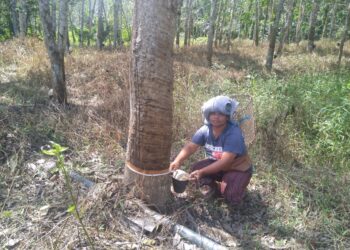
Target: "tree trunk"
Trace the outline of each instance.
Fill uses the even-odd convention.
[[[286,0],[279,0],[279,3],[277,7],[276,6],[275,16],[274,20],[270,27],[269,38],[269,46],[267,55],[266,59],[266,63],[265,65],[268,71],[271,71],[272,67],[273,60],[275,47],[276,38],[279,24],[279,21],[282,13],[284,2]]]
[[[309,25],[308,42],[308,46],[307,48],[310,53],[314,51],[315,46],[314,42],[315,38],[315,28],[317,19],[317,15],[319,10],[319,0],[314,0],[313,2],[313,6],[312,11],[310,16]]]
[[[93,5],[91,5],[92,1],[91,3],[92,0],[89,0],[89,16],[88,27],[89,33],[88,37],[87,46],[90,46],[90,41],[92,34],[92,28],[94,15],[96,3],[97,0],[95,0],[93,1]]]
[[[254,33],[253,38],[255,46],[258,46],[259,44],[259,32],[260,16],[260,5],[259,0],[255,0],[255,20]]]
[[[267,33],[267,23],[269,16],[269,10],[271,1],[274,1],[272,0],[267,0],[265,12],[264,21],[262,33],[263,37],[265,38],[265,34]]]
[[[326,35],[327,27],[328,19],[329,9],[329,5],[327,4],[324,10],[324,14],[322,24],[323,29],[322,30],[322,40]]]
[[[10,14],[12,25],[13,32],[16,37],[19,36],[19,25],[18,20],[17,7],[17,0],[10,0]]]
[[[215,22],[217,14],[217,0],[211,0],[211,11],[209,28],[208,35],[207,52],[207,56],[208,66],[211,67],[212,65],[213,44],[214,33],[215,29]]]
[[[277,51],[277,55],[281,55],[283,51],[284,45],[288,40],[289,36],[289,32],[292,22],[293,16],[294,0],[289,0],[288,5],[286,18],[286,22],[284,27],[281,32],[280,36],[280,40],[279,45]]]
[[[126,185],[134,185],[135,194],[160,210],[165,210],[171,198],[170,185],[171,180],[168,171],[170,156],[172,133],[173,93],[173,44],[175,35],[177,4],[177,0],[136,0],[135,4],[133,20],[132,56],[130,82],[130,115],[128,143],[126,161],[125,181]]]
[[[187,9],[186,13],[185,28],[184,41],[184,45],[186,48],[189,44],[190,28],[190,24],[192,9],[192,0],[187,0]]]
[[[183,0],[179,0],[179,3],[177,11],[177,18],[176,23],[177,21],[176,32],[176,39],[175,44],[176,42],[176,48],[179,48],[180,46],[180,39],[181,23],[181,9],[183,4]]]
[[[79,37],[79,47],[83,47],[83,35],[84,23],[85,19],[84,21],[85,13],[85,0],[82,0],[81,16],[80,34]]]
[[[333,38],[333,34],[335,25],[337,8],[338,7],[336,2],[336,0],[333,4],[332,12],[331,23],[329,34],[329,37],[332,38]]]
[[[114,14],[113,33],[114,34],[113,41],[113,47],[116,48],[122,45],[121,42],[121,31],[120,27],[121,13],[121,0],[115,0],[114,3]]]
[[[52,29],[54,32],[54,37],[56,40],[57,27],[57,23],[56,16],[57,18],[56,11],[56,0],[52,0],[51,3],[52,6],[51,7],[52,25]]]
[[[49,1],[45,0],[39,0],[39,7],[40,15],[44,32],[44,37],[45,43],[48,53],[51,65],[52,77],[52,83],[54,91],[54,95],[57,99],[60,104],[67,104],[67,98],[65,78],[64,59],[64,50],[65,44],[67,37],[67,24],[68,0],[60,0],[60,7],[59,30],[56,42],[52,22],[52,17],[50,14],[50,10]]]
[[[28,7],[26,1],[27,0],[19,0],[19,13],[18,17],[19,23],[19,36],[20,38],[24,38],[25,37],[27,33],[28,19]]]
[[[304,18],[305,8],[303,1],[304,0],[301,0],[300,3],[299,11],[299,15],[296,27],[295,41],[299,47],[299,44],[301,40],[301,29]]]
[[[101,50],[103,46],[104,27],[103,22],[103,0],[98,0],[98,19],[97,36],[97,41],[96,39],[97,48]]]
[[[342,57],[343,52],[343,48],[348,36],[349,27],[350,11],[350,4],[349,2],[348,9],[348,10],[345,23],[344,32],[342,38],[340,42],[339,50],[338,61],[338,65],[340,65]]]
[[[227,37],[227,51],[230,51],[231,46],[231,42],[233,30],[234,13],[235,13],[236,0],[233,0],[233,2],[231,8],[231,14],[229,26]]]

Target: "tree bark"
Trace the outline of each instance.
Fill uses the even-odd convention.
[[[285,25],[282,30],[280,36],[280,40],[279,45],[277,51],[277,55],[281,55],[283,51],[284,45],[288,40],[289,36],[289,33],[292,22],[293,16],[294,0],[289,0],[287,10],[286,21]]]
[[[93,20],[95,11],[96,1],[98,0],[94,0],[93,2],[93,6],[91,0],[89,0],[89,14],[88,27],[89,33],[88,37],[87,46],[90,46],[90,42],[92,34],[92,30]]]
[[[231,14],[229,26],[227,37],[227,51],[230,51],[231,46],[231,42],[233,30],[233,26],[235,10],[236,2],[238,0],[233,0],[233,2],[231,8]]]
[[[309,25],[308,42],[308,46],[307,48],[310,53],[314,51],[315,46],[314,42],[315,38],[315,28],[317,19],[317,15],[319,10],[319,0],[314,0],[313,2],[313,6],[312,11],[310,16]]]
[[[57,27],[57,23],[56,6],[56,0],[51,0],[51,8],[52,24],[52,29],[54,33],[54,37],[56,40]]]
[[[190,24],[192,9],[192,0],[187,0],[187,6],[185,25],[184,43],[185,48],[186,47],[189,46],[190,29]]]
[[[276,7],[275,16],[274,20],[270,27],[269,38],[269,46],[267,55],[266,59],[266,63],[265,65],[268,71],[271,71],[272,67],[274,54],[276,38],[279,24],[279,21],[282,13],[284,2],[286,0],[279,0],[278,6]]]
[[[183,4],[183,0],[179,0],[179,3],[177,11],[177,15],[176,19],[177,17],[176,23],[177,21],[176,32],[176,38],[175,45],[176,43],[176,48],[179,48],[180,46],[180,39],[181,23],[181,9]]]
[[[339,50],[338,61],[338,66],[339,64],[340,66],[343,53],[343,48],[348,36],[349,29],[350,9],[350,5],[349,0],[347,1],[348,3],[347,14],[345,23],[344,32],[342,38],[340,42]]]
[[[211,0],[211,11],[209,29],[208,34],[207,53],[207,58],[208,66],[211,67],[212,65],[213,44],[214,33],[215,29],[215,24],[217,12],[217,0]]]
[[[12,25],[13,32],[16,37],[19,36],[19,29],[18,16],[16,8],[17,8],[17,0],[10,0],[10,14]]]
[[[255,0],[255,19],[254,34],[253,38],[255,46],[258,46],[259,44],[259,33],[260,17],[260,4],[259,0]]]
[[[336,0],[333,4],[332,12],[331,23],[329,34],[329,37],[332,38],[333,38],[334,29],[335,25],[337,8],[338,7],[337,4]]]
[[[96,39],[97,48],[101,50],[103,46],[103,35],[104,31],[103,18],[103,0],[98,0],[98,18],[97,35],[97,41]]]
[[[126,161],[125,181],[126,185],[134,185],[135,195],[143,199],[149,204],[154,206],[160,210],[165,210],[171,197],[170,186],[170,177],[168,173],[172,135],[173,91],[173,45],[175,34],[176,24],[177,0],[135,0],[133,23],[132,56],[130,79],[130,115],[128,143]]]
[[[19,36],[20,38],[24,38],[25,37],[27,33],[28,19],[28,7],[26,1],[27,0],[19,0],[19,13],[18,17],[19,21]]]
[[[322,40],[326,35],[327,28],[328,18],[329,10],[329,6],[327,3],[326,6],[324,10],[324,12],[322,24],[323,29],[322,30]]]
[[[81,16],[80,34],[79,37],[79,47],[83,47],[83,34],[84,30],[82,29],[84,29],[85,13],[85,0],[82,0]]]
[[[114,14],[113,33],[114,34],[113,41],[113,47],[116,48],[122,45],[121,42],[121,31],[120,27],[121,11],[121,0],[115,0],[114,3]]]
[[[53,30],[52,17],[50,14],[50,10],[49,1],[45,0],[39,0],[39,7],[40,15],[44,32],[44,37],[45,43],[48,53],[51,65],[52,77],[52,83],[54,91],[54,95],[60,104],[67,104],[67,98],[65,78],[64,59],[64,49],[67,37],[67,24],[68,0],[60,0],[60,7],[59,30],[57,38],[57,42],[55,38],[55,31]]]
[[[295,41],[298,46],[301,40],[301,27],[304,20],[305,7],[303,1],[304,0],[301,0],[300,3],[299,11],[299,15],[296,27]]]

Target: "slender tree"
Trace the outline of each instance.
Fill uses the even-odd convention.
[[[81,15],[80,33],[79,36],[79,47],[83,47],[83,39],[84,25],[85,17],[84,19],[85,15],[85,0],[82,0]]]
[[[114,13],[113,32],[114,35],[113,40],[113,47],[115,48],[118,46],[122,46],[121,31],[121,21],[120,23],[121,17],[121,0],[114,0]]]
[[[22,39],[23,38],[25,37],[27,33],[28,21],[28,10],[27,1],[25,0],[19,0],[19,16],[18,14],[19,20],[19,35]]]
[[[55,96],[60,104],[67,104],[67,97],[65,77],[64,60],[64,55],[67,32],[67,20],[68,4],[68,0],[60,0],[60,4],[59,9],[60,9],[59,28],[57,39],[55,37],[52,22],[52,18],[50,10],[49,1],[45,0],[39,0],[39,5],[40,15],[43,27],[45,44],[47,49],[51,65],[52,77],[52,83]]]
[[[175,43],[177,48],[181,47],[180,46],[180,39],[181,23],[181,11],[183,3],[183,0],[179,0],[179,5],[178,5],[176,21],[177,22],[176,31],[176,41]]]
[[[299,14],[297,23],[296,27],[295,40],[296,43],[299,47],[299,45],[301,38],[301,30],[302,24],[304,20],[305,9],[304,2],[303,0],[300,0],[299,10]]]
[[[346,39],[347,41],[349,29],[350,23],[349,18],[350,20],[350,2],[349,0],[347,1],[348,3],[347,12],[345,24],[344,30],[341,41],[340,40],[339,50],[338,61],[338,65],[340,65],[343,53],[343,49]]]
[[[126,185],[133,185],[137,195],[143,199],[149,204],[154,206],[161,210],[165,210],[167,204],[171,198],[170,186],[169,165],[172,133],[173,93],[173,46],[175,35],[176,24],[177,0],[135,0],[133,22],[132,57],[130,77],[130,117],[128,143],[126,161],[125,181]]]
[[[96,38],[97,38],[96,42],[97,46],[98,49],[102,49],[103,45],[104,32],[103,15],[103,0],[98,0],[98,21],[97,30],[97,34]]]
[[[308,44],[307,48],[309,52],[313,52],[313,51],[315,47],[314,41],[315,39],[315,32],[317,17],[319,9],[319,0],[313,0],[313,4],[312,11],[310,15],[309,24],[308,40]]]
[[[190,26],[192,11],[192,4],[193,0],[187,0],[186,13],[185,28],[184,41],[184,45],[185,47],[189,46],[190,41]]]
[[[227,51],[230,51],[231,44],[231,40],[233,31],[233,26],[235,11],[236,5],[236,1],[238,0],[233,0],[231,6],[231,10],[230,10],[231,12],[229,25],[227,37]]]
[[[207,56],[208,66],[211,67],[212,65],[213,44],[213,43],[215,27],[215,22],[217,14],[217,0],[211,0],[211,8],[210,21],[208,34],[207,51]]]
[[[338,1],[334,1],[332,8],[331,24],[330,26],[329,37],[332,38],[333,38],[333,36],[336,20],[336,15],[338,7],[337,2]]]
[[[255,17],[254,30],[254,34],[253,38],[255,46],[258,46],[259,44],[259,33],[260,17],[260,2],[259,0],[255,0]]]
[[[12,29],[15,36],[19,36],[19,25],[18,21],[17,6],[17,0],[10,0],[10,18],[11,16]]]
[[[273,22],[270,27],[269,38],[269,45],[267,54],[266,59],[266,63],[265,65],[268,71],[271,71],[272,67],[273,59],[274,55],[275,45],[278,27],[279,25],[279,21],[282,13],[284,2],[286,0],[279,0],[278,5],[276,5],[275,12],[275,16]]]
[[[323,15],[322,28],[323,26],[322,33],[322,37],[323,39],[326,35],[327,27],[329,12],[329,5],[327,2],[324,9]]]
[[[291,27],[293,16],[293,12],[295,0],[288,0],[287,12],[286,17],[286,21],[284,26],[281,32],[280,37],[279,45],[277,51],[277,55],[281,55],[284,47],[284,44],[288,42],[289,34],[290,29]]]

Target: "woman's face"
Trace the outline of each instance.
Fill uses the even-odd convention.
[[[214,127],[219,127],[226,126],[228,119],[229,119],[228,116],[219,112],[213,112],[209,114],[209,120],[210,124]]]

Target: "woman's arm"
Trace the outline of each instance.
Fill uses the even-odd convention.
[[[179,168],[180,168],[181,164],[187,159],[194,153],[196,152],[199,147],[200,146],[192,142],[190,142],[185,145],[172,163],[170,164],[169,169],[171,170],[175,170]]]
[[[218,160],[204,168],[195,171],[190,174],[190,178],[193,179],[197,179],[197,180],[204,176],[216,173],[222,171],[223,171],[233,164],[234,161],[236,157],[236,154],[228,152],[223,152],[221,159]]]

